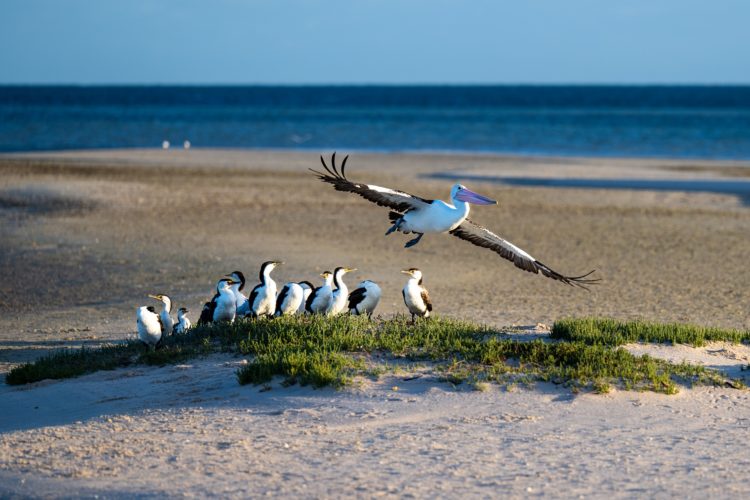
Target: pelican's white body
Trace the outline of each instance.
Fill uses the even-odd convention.
[[[157,314],[148,310],[146,306],[137,308],[137,326],[138,336],[140,340],[150,346],[154,346],[158,343],[162,336],[162,328]]]
[[[290,282],[283,286],[286,287],[290,287],[287,293],[275,314],[276,316],[287,315],[292,315],[298,312],[298,311],[302,305],[303,307],[305,295],[303,287],[296,283]]]
[[[379,302],[382,294],[379,286],[375,282],[368,280],[364,280],[356,287],[365,289],[364,299],[349,311],[352,314],[358,315],[365,314],[370,315],[373,313]]]
[[[321,287],[317,289],[314,299],[310,307],[312,313],[319,314],[325,313],[327,312],[332,300],[332,284],[333,276],[329,274],[325,279],[324,283]]]
[[[191,322],[185,313],[181,309],[178,313],[178,320],[177,324],[175,328],[175,334],[183,334],[187,332],[192,326]]]
[[[430,316],[430,312],[422,297],[422,293],[425,288],[419,283],[422,278],[421,272],[417,271],[414,276],[410,277],[402,291],[405,304],[411,314],[426,318]]]
[[[216,307],[213,314],[213,321],[215,322],[226,321],[233,322],[236,316],[236,298],[231,288],[226,281],[220,281],[218,289],[219,297],[216,298]]]
[[[454,206],[441,200],[435,200],[425,208],[413,209],[409,211],[402,217],[403,221],[399,227],[400,231],[406,233],[412,232],[419,233],[441,233],[450,231],[456,228],[467,218],[470,211],[470,206],[468,203],[453,199]]]

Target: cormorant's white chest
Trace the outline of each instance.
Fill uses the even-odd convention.
[[[223,288],[219,290],[219,295],[216,299],[216,307],[214,311],[213,318],[213,322],[224,321],[228,321],[233,322],[236,315],[236,299],[234,294],[230,288]]]

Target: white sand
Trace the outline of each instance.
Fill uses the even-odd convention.
[[[440,382],[429,372],[412,381],[410,372],[385,376],[378,381],[361,380],[354,387],[340,391],[271,385],[272,389],[238,385],[233,374],[244,359],[230,356],[213,356],[183,365],[160,368],[138,367],[94,374],[76,379],[0,389],[0,496],[162,496],[361,496],[559,496],[628,497],[636,496],[735,497],[750,494],[746,471],[750,461],[747,451],[750,391],[709,387],[683,389],[677,396],[618,391],[606,395],[572,394],[569,389],[543,384],[506,391],[493,385],[484,393]],[[750,352],[747,347],[719,344],[700,349],[657,347],[649,352],[679,352],[684,359],[738,371]]]

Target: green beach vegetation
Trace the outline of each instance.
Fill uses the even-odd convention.
[[[57,352],[11,370],[6,379],[7,384],[23,384],[51,378],[59,379],[136,364],[159,365],[182,362],[194,357],[220,352],[228,352],[249,357],[249,362],[235,373],[239,384],[266,384],[278,375],[285,384],[343,387],[362,377],[377,377],[411,362],[437,375],[439,380],[457,385],[464,383],[477,390],[486,390],[489,383],[497,383],[509,389],[538,382],[551,382],[568,386],[574,391],[587,390],[606,393],[612,387],[674,394],[680,385],[707,384],[740,386],[740,382],[728,379],[719,372],[697,365],[672,363],[645,355],[637,357],[619,346],[630,341],[700,343],[711,340],[748,341],[747,333],[678,325],[637,322],[624,323],[606,319],[561,320],[553,325],[551,338],[526,340],[477,323],[445,318],[435,318],[412,323],[404,316],[374,320],[363,317],[343,315],[337,317],[303,316],[238,321],[234,323],[196,327],[184,335],[167,337],[159,349],[152,351],[135,341],[92,349],[70,349]]]

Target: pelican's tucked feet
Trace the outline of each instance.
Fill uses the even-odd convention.
[[[415,238],[409,241],[405,244],[405,248],[409,248],[416,245],[421,239],[424,235],[424,233],[417,233],[420,235]]]

